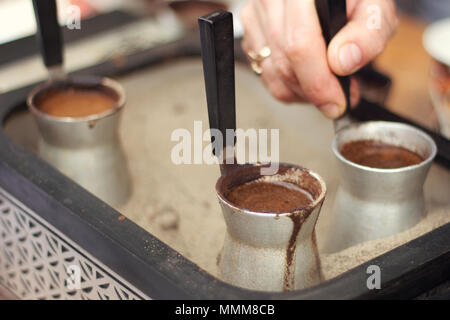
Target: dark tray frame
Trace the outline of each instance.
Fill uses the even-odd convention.
[[[23,147],[15,143],[0,129],[0,185],[41,217],[149,297],[160,299],[341,299],[414,298],[450,280],[450,223],[357,267],[337,277],[312,288],[298,291],[278,293],[250,291],[229,285],[210,275],[128,219],[119,221],[121,214],[107,205]],[[110,61],[76,72],[76,74],[92,74],[104,76],[118,76],[180,57],[199,56],[200,48],[197,34],[191,34],[176,42],[126,56],[118,63]],[[0,119],[3,124],[11,112],[24,107],[26,96],[36,84],[0,94]],[[363,99],[353,114],[361,120],[391,120],[415,124],[390,112],[384,108]],[[450,169],[450,141],[426,129],[438,144],[439,154],[436,161]],[[367,290],[367,267],[374,264],[382,269],[381,290]],[[238,43],[236,55],[238,60],[246,61]]]

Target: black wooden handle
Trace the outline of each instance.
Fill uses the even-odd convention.
[[[220,130],[225,141],[226,129],[236,129],[235,98],[235,70],[234,49],[233,18],[231,13],[223,10],[218,10],[207,15],[200,17],[198,21],[200,32],[202,57],[207,100],[210,128]],[[218,155],[216,142],[212,140],[214,154]],[[225,142],[221,144],[225,148]],[[231,139],[233,144],[235,139]]]
[[[327,45],[328,46],[332,39],[347,23],[347,11],[346,0],[315,0],[316,8],[321,26],[323,35]],[[346,101],[346,110],[342,116],[345,116],[349,112],[350,106],[350,76],[337,76],[345,95]]]
[[[48,67],[61,65],[63,61],[62,48],[62,40],[60,28],[57,18],[57,9],[55,0],[33,0],[33,4],[37,25],[37,37],[44,63]]]

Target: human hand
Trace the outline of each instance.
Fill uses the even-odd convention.
[[[394,0],[347,0],[347,9],[348,23],[332,40],[327,49],[317,14],[314,0],[250,0],[241,13],[241,19],[244,29],[244,39],[242,45],[245,52],[252,54],[257,53],[267,45],[271,50],[271,55],[261,62],[262,73],[261,78],[274,97],[285,102],[311,102],[326,116],[334,119],[342,115],[346,107],[345,96],[335,75],[345,76],[354,73],[381,53],[398,26]],[[359,91],[356,80],[351,80],[351,104],[356,105],[359,99]]]

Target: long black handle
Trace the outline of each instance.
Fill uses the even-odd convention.
[[[347,23],[347,11],[346,0],[315,0],[316,8],[321,26],[323,35],[327,45],[327,47],[333,38]],[[346,101],[346,112],[341,116],[345,116],[349,112],[350,106],[350,76],[337,76],[345,95]]]
[[[235,95],[235,66],[234,49],[233,18],[231,13],[223,10],[218,10],[207,15],[200,17],[198,21],[200,32],[202,57],[207,100],[210,128],[220,130],[225,141],[227,129],[236,130]],[[222,150],[218,150],[217,142],[212,138],[212,142],[214,153],[217,157],[217,151],[222,152]],[[228,144],[234,144],[234,137]],[[222,141],[222,147],[227,145]]]
[[[60,28],[57,18],[57,8],[55,0],[33,0],[33,4],[37,25],[37,35],[40,48],[44,63],[47,68],[54,66],[62,65],[63,60],[62,47],[62,40]]]

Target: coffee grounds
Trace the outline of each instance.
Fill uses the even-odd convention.
[[[293,183],[280,181],[274,182],[252,181],[236,187],[231,190],[226,197],[230,202],[239,207],[255,212],[278,213],[284,213],[291,212],[295,210],[309,205],[312,203],[313,199],[309,193]]]
[[[117,104],[116,100],[109,94],[101,90],[77,88],[73,87],[69,87],[67,88],[63,88],[51,89],[39,95],[36,99],[36,106],[43,112],[58,117],[84,117],[97,114],[100,114],[110,109],[114,108]]]
[[[348,160],[361,165],[374,168],[389,169],[399,168],[419,164],[424,160],[421,156],[405,148],[384,143],[379,141],[369,140],[358,140],[360,141],[355,141],[344,144],[340,150],[340,153]]]

